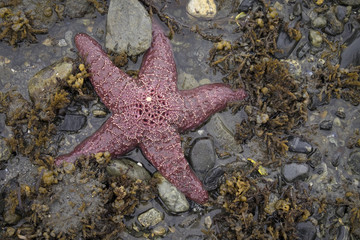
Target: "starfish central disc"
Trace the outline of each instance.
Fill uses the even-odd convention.
[[[145,156],[161,174],[189,198],[201,204],[208,200],[208,194],[200,181],[193,172],[184,156],[181,146],[180,133],[189,130],[193,130],[209,118],[212,114],[225,108],[228,102],[241,100],[246,97],[246,93],[241,89],[234,91],[224,84],[214,84],[204,85],[194,89],[183,91],[177,90],[177,76],[175,63],[170,43],[160,26],[153,21],[153,38],[151,46],[144,56],[138,78],[136,81],[114,65],[96,41],[87,35],[81,33],[76,35],[75,42],[81,56],[89,66],[89,71],[91,75],[91,82],[100,98],[112,113],[111,117],[91,136],[78,145],[71,153],[57,157],[56,164],[60,164],[65,161],[74,162],[79,156],[108,151],[113,155],[122,155],[138,146]]]

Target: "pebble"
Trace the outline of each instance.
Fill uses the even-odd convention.
[[[319,16],[312,20],[312,27],[315,28],[322,28],[326,26],[327,22],[326,18],[323,16]]]
[[[346,118],[346,114],[345,113],[344,108],[339,108],[335,113],[335,115],[341,119],[345,119]]]
[[[122,159],[117,159],[111,160],[109,164],[106,168],[108,174],[114,176],[120,176],[125,173],[126,173],[126,175],[134,180],[141,179],[139,180],[147,181],[151,179],[151,177],[148,171],[144,168],[140,166],[134,161],[130,159],[126,158],[120,158]]]
[[[194,141],[194,142],[191,148],[190,153],[190,164],[195,172],[200,174],[203,175],[209,170],[214,167],[216,158],[215,157],[215,152],[213,140],[209,138],[199,138]]]
[[[288,142],[289,150],[292,152],[303,153],[307,154],[311,153],[313,149],[311,145],[310,144],[299,137],[290,137]]]
[[[202,18],[212,18],[216,15],[217,11],[215,2],[213,1],[215,0],[190,0],[187,5],[186,9],[189,14],[195,17]]]
[[[159,182],[157,186],[159,194],[160,197],[168,209],[172,212],[176,213],[183,212],[189,210],[189,203],[186,198],[184,194],[181,192],[174,186],[161,175],[160,173],[156,172],[154,175],[155,178],[160,179],[160,184]]]
[[[315,226],[309,221],[305,222],[301,222],[296,225],[296,227],[298,234],[298,238],[304,240],[313,240],[317,237],[316,236],[317,231]]]
[[[108,50],[120,54],[124,52],[131,56],[137,55],[143,52],[149,48],[152,40],[151,21],[150,16],[138,0],[114,0],[110,2],[107,19],[106,34],[106,41],[105,45]]]
[[[302,45],[298,48],[296,53],[298,58],[300,59],[304,57],[306,53],[310,50],[310,45],[307,41],[306,43]]]
[[[340,65],[341,68],[347,68],[347,67],[360,65],[360,35],[359,33],[351,37],[350,41],[347,41],[346,43],[347,47],[345,48],[341,54]]]
[[[65,12],[68,17],[73,18],[79,18],[84,16],[85,14],[94,10],[94,8],[90,1],[84,0],[65,0],[67,1],[63,4],[66,6]]]
[[[347,226],[342,225],[338,227],[338,231],[336,239],[339,240],[347,240],[351,239],[350,236],[350,228]]]
[[[282,169],[282,173],[284,177],[287,182],[293,182],[293,181],[306,178],[308,175],[309,170],[309,166],[307,164],[295,163],[288,163],[290,164],[285,164]]]
[[[220,167],[213,168],[207,172],[203,179],[203,182],[205,189],[209,191],[214,190],[219,186],[219,183],[221,178],[224,174],[225,172],[223,168],[224,167],[218,166]]]
[[[354,174],[360,175],[360,151],[354,151],[350,153],[348,163],[349,167],[350,167]]]
[[[319,31],[314,30],[310,29],[309,35],[309,39],[311,43],[314,47],[319,47],[317,48],[321,47],[323,40],[323,39]]]
[[[344,28],[344,24],[340,21],[338,20],[336,16],[334,7],[333,8],[332,6],[326,14],[328,24],[325,30],[326,33],[334,36],[339,34],[343,32]]]
[[[296,2],[293,8],[293,12],[294,16],[300,16],[302,13],[302,6],[301,2],[297,2],[297,4]]]
[[[151,227],[149,226],[154,226],[162,221],[164,217],[164,213],[161,212],[155,208],[152,208],[147,211],[143,213],[138,216],[138,220],[141,224],[143,226],[146,228]]]
[[[15,213],[11,213],[13,212],[9,209],[10,210],[5,211],[3,215],[4,222],[11,225],[15,224],[23,218],[19,215]]]
[[[247,12],[252,9],[253,5],[255,1],[256,0],[244,0],[239,4],[238,11],[239,12]]]
[[[331,120],[325,120],[321,122],[319,126],[321,130],[331,130],[333,123],[333,121]]]
[[[86,116],[78,114],[66,114],[64,119],[60,125],[58,129],[58,130],[63,131],[76,132],[80,130],[80,129],[84,127],[87,119]]]
[[[289,57],[289,56],[297,45],[298,41],[295,40],[289,37],[289,36],[285,31],[281,31],[279,34],[277,41],[277,48],[282,50],[282,52],[276,52],[275,55],[276,58],[281,59]]]
[[[4,161],[8,160],[11,156],[11,151],[8,145],[4,139],[2,138],[0,138],[0,162],[3,161]]]

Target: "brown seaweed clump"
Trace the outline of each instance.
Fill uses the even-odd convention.
[[[0,10],[0,40],[5,40],[13,46],[17,43],[26,39],[32,42],[36,42],[35,34],[43,34],[49,31],[46,29],[37,29],[32,26],[33,17],[30,10],[25,12],[21,11],[13,12],[10,8],[6,7],[2,7]]]
[[[106,167],[110,160],[110,154],[100,153],[86,158],[80,158],[76,164],[70,163],[66,164],[62,167],[54,169],[39,167],[38,176],[39,180],[37,185],[33,187],[22,185],[15,189],[8,192],[5,200],[6,204],[5,208],[6,216],[21,216],[21,222],[5,227],[5,231],[0,234],[0,239],[12,239],[16,237],[20,239],[77,239],[80,235],[85,239],[119,239],[119,233],[125,229],[124,217],[133,213],[140,202],[148,201],[154,197],[155,189],[154,184],[132,179],[125,174],[117,177],[108,177]]]
[[[287,62],[277,60],[273,56],[278,50],[276,44],[277,39],[280,28],[284,28],[289,36],[295,39],[299,39],[299,31],[294,28],[290,28],[277,17],[276,10],[265,5],[263,7],[259,7],[242,18],[236,18],[236,29],[233,31],[239,33],[240,37],[230,43],[223,40],[218,41],[210,51],[210,63],[215,71],[219,71],[226,76],[222,80],[236,87],[244,87],[249,94],[249,100],[244,107],[245,111],[248,115],[248,120],[238,124],[236,132],[236,137],[239,142],[243,143],[255,136],[263,138],[266,143],[268,151],[267,157],[271,161],[279,161],[280,158],[276,158],[277,155],[286,153],[288,149],[286,135],[293,129],[305,121],[307,117],[307,112],[306,108],[309,101],[306,89],[302,83],[303,79],[297,79],[294,75],[289,73],[289,66]],[[235,111],[246,103],[241,103],[238,105],[233,105]]]
[[[226,211],[215,216],[213,220],[216,227],[210,233],[220,239],[290,239],[299,237],[296,226],[299,222],[305,222],[312,213],[313,201],[304,191],[297,190],[290,186],[285,186],[277,192],[273,190],[279,188],[278,182],[268,183],[270,182],[261,182],[262,187],[259,187],[259,183],[252,177],[245,177],[249,175],[240,170],[226,174],[224,183],[220,187],[220,195],[215,202],[220,205]]]
[[[13,135],[9,138],[6,139],[13,152],[17,152],[29,157],[33,160],[38,161],[41,154],[48,154],[50,139],[56,132],[55,118],[58,111],[69,104],[68,93],[62,89],[53,94],[50,98],[46,108],[40,108],[39,106],[35,106],[23,98],[21,94],[14,90],[4,93],[0,93],[0,112],[7,114],[5,124],[11,127]],[[41,112],[45,112],[50,117],[45,120],[40,118]]]

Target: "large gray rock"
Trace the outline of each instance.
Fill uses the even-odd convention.
[[[117,53],[121,53],[125,52],[129,55],[137,55],[147,50],[150,46],[152,37],[150,17],[142,5],[136,0],[112,0],[109,7],[107,19],[106,34],[106,43],[105,45],[107,49]]]

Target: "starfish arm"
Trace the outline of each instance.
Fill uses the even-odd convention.
[[[180,91],[180,93],[184,99],[184,104],[185,106],[183,122],[178,126],[180,132],[194,129],[200,125],[213,114],[225,108],[228,102],[243,100],[247,96],[246,92],[242,89],[233,90],[226,85],[220,83],[211,84],[205,85],[189,90]]]
[[[191,169],[187,161],[184,156],[181,146],[180,135],[172,128],[170,127],[164,131],[164,129],[148,136],[152,136],[152,138],[145,139],[140,143],[140,147],[143,153],[146,157],[164,177],[182,192],[189,198],[201,204],[205,203],[208,199],[208,192],[204,189],[202,184]]]
[[[58,165],[62,164],[64,162],[75,162],[77,158],[83,155],[88,155],[100,152],[108,151],[112,155],[121,155],[129,151],[134,148],[137,144],[137,140],[134,138],[127,138],[128,134],[116,123],[120,121],[116,120],[117,115],[113,115],[90,137],[86,138],[85,140],[75,147],[73,151],[67,154],[59,156],[55,160],[55,164]]]
[[[89,65],[89,69],[88,69],[91,74],[91,82],[95,90],[102,101],[110,110],[114,111],[117,107],[117,101],[113,101],[116,99],[123,93],[121,92],[126,92],[126,85],[133,82],[132,78],[125,73],[114,65],[103,50],[100,44],[95,40],[86,34],[80,33],[75,36],[75,43],[80,55],[84,60],[87,65]]]
[[[147,51],[143,58],[143,59],[139,74],[139,81],[141,81],[146,85],[151,85],[157,87],[162,87],[164,86],[172,88],[174,90],[176,89],[176,85],[177,77],[176,67],[172,50],[169,39],[165,35],[163,31],[161,26],[153,19],[152,30],[152,36],[153,38],[151,46]]]

